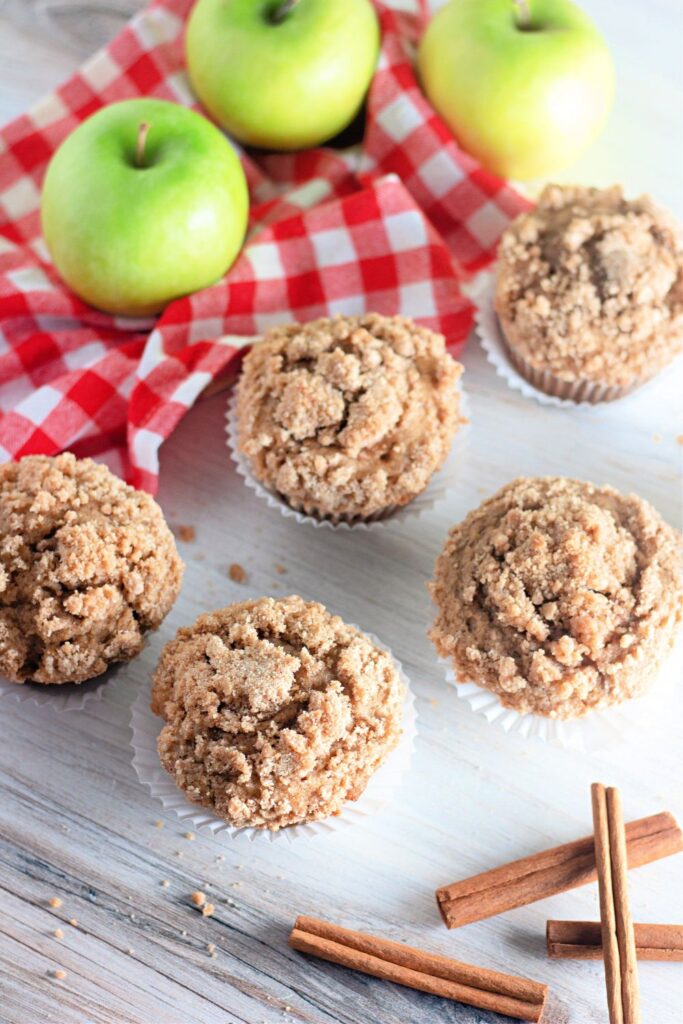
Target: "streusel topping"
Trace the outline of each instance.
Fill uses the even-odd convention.
[[[246,357],[238,388],[239,445],[257,479],[280,494],[293,507],[330,519],[371,516],[391,507],[406,504],[426,487],[432,474],[443,464],[461,419],[457,381],[463,368],[447,354],[443,337],[402,317],[386,317],[372,313],[361,316],[317,320],[304,325],[292,324],[271,329]]]
[[[236,827],[264,827],[272,829],[338,814],[346,800],[357,800],[372,775],[399,740],[404,691],[393,660],[366,636],[319,605],[294,596],[282,599],[265,598],[242,602],[199,617],[193,626],[179,630],[175,639],[165,646],[153,683],[152,710],[166,721],[157,742],[161,763],[191,800],[211,809]]]
[[[33,456],[0,466],[0,673],[14,681],[48,683],[81,682],[104,672],[110,663],[130,660],[142,649],[145,632],[158,626],[171,608],[180,589],[183,566],[159,506],[148,494],[135,490],[113,475],[106,466],[64,454],[55,457]]]
[[[683,612],[683,557],[680,534],[664,522],[653,507],[635,495],[624,496],[612,488],[561,478],[519,479],[506,486],[452,529],[437,562],[431,592],[439,611],[430,635],[439,655],[452,660],[456,675],[494,691],[505,706],[554,718],[573,718],[641,694],[648,687],[673,643]]]
[[[562,380],[585,380],[628,388],[649,379],[683,349],[683,248],[680,231],[671,217],[653,204],[649,196],[627,201],[620,187],[598,189],[552,185],[545,188],[535,209],[518,217],[502,236],[499,251],[496,309],[509,345],[536,369],[549,371]]]

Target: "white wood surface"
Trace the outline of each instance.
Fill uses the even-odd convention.
[[[553,1024],[602,1024],[607,1021],[601,965],[594,963],[549,963],[544,954],[546,917],[596,918],[598,910],[594,885],[451,933],[441,925],[432,893],[436,886],[591,831],[589,782],[598,779],[621,786],[628,819],[667,808],[683,819],[680,747],[683,707],[680,695],[648,720],[648,728],[601,754],[591,756],[505,736],[466,709],[444,682],[425,635],[432,613],[424,585],[449,524],[516,473],[563,473],[639,491],[677,526],[681,519],[680,389],[662,384],[650,401],[587,411],[547,410],[507,390],[472,342],[464,358],[474,428],[460,493],[425,522],[371,533],[336,534],[298,527],[254,499],[230,467],[223,439],[223,397],[212,398],[190,413],[163,451],[160,500],[171,523],[194,525],[197,540],[179,546],[188,566],[181,600],[140,658],[113,679],[104,696],[73,715],[3,701],[0,752],[0,1023],[5,1024],[368,1024],[480,1023],[500,1019],[307,959],[287,949],[286,935],[297,912],[312,913],[491,967],[519,973],[550,983],[552,994],[547,1020]],[[131,764],[129,706],[137,691],[148,684],[162,644],[200,612],[249,595],[293,593],[317,599],[386,640],[403,662],[418,697],[420,733],[411,776],[395,803],[362,827],[306,844],[222,843],[200,834],[191,842],[138,784]],[[620,97],[609,132],[574,173],[582,181],[624,180],[633,189],[647,188],[683,216],[680,59],[683,10],[678,1],[585,0],[610,40],[620,72]],[[138,6],[130,0],[84,3],[7,1],[0,3],[0,117],[16,114],[56,82],[115,27],[117,14]],[[635,920],[683,920],[683,856],[640,869],[630,876]],[[679,965],[647,963],[640,966],[644,1023],[678,1024],[683,1014],[683,974]],[[189,906],[188,895],[199,886],[218,909],[206,920]],[[239,561],[249,573],[245,585],[231,583],[226,568]],[[49,977],[59,967],[68,973],[62,982]],[[47,905],[53,895],[64,901],[58,910]]]

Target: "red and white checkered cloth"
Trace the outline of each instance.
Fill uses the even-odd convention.
[[[48,161],[65,136],[94,111],[110,102],[145,94],[196,106],[184,69],[183,28],[193,0],[156,0],[66,83],[0,132],[0,461],[32,453],[54,453],[65,449],[99,458],[137,485],[154,492],[158,481],[158,449],[207,384],[235,364],[244,345],[270,325],[340,312],[352,314],[367,310],[408,315],[444,333],[454,354],[462,348],[472,324],[472,308],[459,291],[458,279],[488,264],[502,228],[526,204],[508,185],[484,171],[460,149],[420,92],[409,58],[426,12],[407,17],[376,0],[383,40],[379,65],[369,95],[363,144],[345,151],[326,148],[256,159],[242,153],[252,201],[249,241],[227,276],[209,289],[171,303],[156,322],[112,317],[86,306],[64,286],[52,266],[39,229],[40,187]]]

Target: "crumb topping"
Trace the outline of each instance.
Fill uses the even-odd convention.
[[[256,478],[279,493],[293,507],[321,517],[340,518],[367,517],[408,502],[422,491],[445,459],[461,419],[457,381],[463,368],[447,354],[443,337],[402,317],[386,317],[372,313],[361,316],[320,319],[304,325],[292,324],[273,328],[247,354],[238,386],[238,443]]]
[[[322,605],[291,597],[246,601],[199,617],[193,626],[179,630],[177,637],[164,648],[153,682],[152,709],[166,721],[157,741],[161,762],[190,800],[211,808],[236,827],[265,827],[274,829],[339,813],[345,801],[358,799],[372,775],[400,739],[403,689],[393,660],[362,633],[326,611]]]
[[[16,682],[60,683],[81,682],[103,673],[111,663],[130,660],[142,649],[145,632],[158,626],[174,603],[182,578],[182,565],[161,510],[148,494],[135,490],[113,475],[106,466],[64,454],[55,457],[33,456],[0,466],[0,673]]]
[[[431,592],[439,611],[430,635],[439,655],[452,660],[456,675],[494,691],[505,706],[554,718],[574,718],[645,692],[673,643],[683,612],[683,553],[680,534],[664,522],[653,507],[635,495],[624,496],[612,488],[561,478],[519,479],[506,486],[452,529],[437,562]]]
[[[509,345],[536,369],[548,370],[563,381],[585,380],[627,388],[643,382],[667,365],[683,347],[683,244],[680,231],[673,219],[646,196],[628,202],[618,186],[603,190],[552,185],[545,187],[536,208],[518,217],[503,235],[499,249],[498,276],[495,305]]]

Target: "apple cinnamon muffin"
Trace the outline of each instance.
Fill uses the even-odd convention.
[[[446,457],[462,419],[457,381],[463,368],[447,354],[443,337],[405,318],[368,313],[360,316],[320,319],[303,325],[293,324],[272,328],[247,354],[237,389],[237,441],[254,477],[293,508],[332,522],[376,519],[407,503],[423,491]]]
[[[125,484],[103,465],[65,453],[57,456],[28,456],[17,462],[0,465],[0,673],[15,683],[33,682],[47,684],[80,683],[101,674],[113,663],[131,660],[142,650],[145,632],[158,627],[176,600],[181,584],[183,567],[161,509],[149,495]]]
[[[514,479],[452,529],[437,563],[430,589],[438,610],[430,636],[439,655],[451,661],[456,677],[493,691],[504,706],[550,718],[571,719],[639,695],[649,687],[673,644],[683,612],[683,551],[680,534],[663,520],[652,506],[636,495],[623,495],[612,488],[559,477]]]
[[[683,350],[683,244],[679,228],[670,215],[656,206],[647,196],[627,201],[619,186],[603,189],[550,185],[543,190],[537,207],[518,217],[504,233],[499,246],[495,307],[513,366],[535,386],[548,393],[573,400],[594,402],[618,398],[649,380]]]
[[[339,814],[346,801],[359,799],[370,778],[400,739],[404,690],[394,661],[365,635],[318,604],[294,596],[280,599],[264,598],[238,603],[199,617],[192,626],[181,629],[163,651],[153,681],[152,710],[165,721],[157,742],[161,763],[190,800],[208,808],[237,828],[252,827],[274,830]]]

